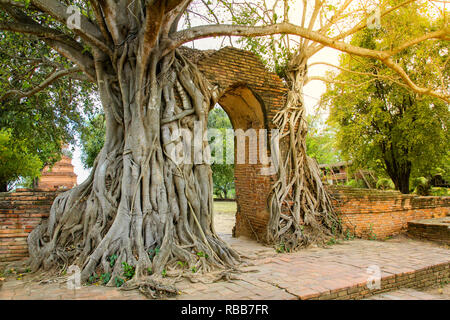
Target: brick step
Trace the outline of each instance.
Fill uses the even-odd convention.
[[[450,245],[450,220],[447,216],[442,218],[426,219],[412,221],[408,222],[408,235],[414,238],[427,240],[431,241],[445,244]]]

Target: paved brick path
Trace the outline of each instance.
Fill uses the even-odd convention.
[[[419,241],[406,239],[384,241],[352,240],[327,248],[311,248],[290,254],[277,254],[270,248],[264,247],[254,242],[240,238],[236,240],[224,235],[229,243],[243,254],[250,265],[242,268],[245,272],[239,275],[240,280],[224,281],[209,284],[193,283],[184,280],[176,286],[183,292],[174,299],[307,299],[327,295],[332,298],[345,298],[357,288],[371,292],[365,287],[369,274],[366,269],[370,266],[379,266],[382,277],[396,278],[401,275],[411,274],[416,270],[426,269],[432,266],[441,265],[443,269],[442,274],[449,279],[450,249]],[[78,290],[68,290],[65,284],[39,284],[35,282],[28,282],[26,277],[22,280],[7,279],[0,291],[0,299],[146,299],[138,291],[123,291],[113,288],[85,286]],[[406,298],[417,299],[421,297],[425,299],[440,298],[435,294],[417,294],[409,289],[395,291],[375,296],[373,299]]]

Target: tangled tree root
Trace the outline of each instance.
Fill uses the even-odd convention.
[[[281,142],[286,146],[286,150],[280,157],[278,164],[278,178],[271,191],[268,202],[270,217],[267,229],[267,242],[274,245],[278,251],[291,251],[313,244],[323,244],[332,237],[339,237],[342,232],[341,224],[333,208],[330,197],[322,182],[319,169],[315,160],[306,155],[306,145],[307,125],[302,92],[304,82],[306,78],[306,57],[299,53],[291,60],[286,75],[290,88],[285,106],[274,116],[274,123],[279,129]]]
[[[98,83],[106,120],[106,134],[105,145],[97,158],[89,178],[82,184],[58,196],[53,203],[49,218],[32,231],[28,239],[30,258],[29,262],[32,270],[68,269],[73,264],[81,269],[81,279],[84,283],[90,278],[108,274],[108,286],[114,286],[123,275],[125,266],[134,275],[133,279],[151,296],[158,296],[163,290],[170,294],[175,290],[165,284],[166,280],[158,277],[192,273],[206,274],[218,270],[223,271],[228,270],[240,263],[239,254],[218,237],[213,226],[212,175],[209,165],[204,162],[202,148],[192,154],[184,149],[182,137],[176,134],[183,129],[194,137],[194,123],[200,123],[205,133],[208,111],[215,103],[212,93],[212,86],[200,73],[195,66],[176,51],[161,57],[156,53],[152,55],[148,74],[136,76],[135,71],[144,69],[139,65],[138,48],[131,43],[126,43],[118,54],[115,69],[118,75],[114,75],[106,62],[104,70],[100,64],[96,66],[99,79]]]

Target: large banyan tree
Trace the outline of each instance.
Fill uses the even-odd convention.
[[[240,260],[239,255],[217,236],[213,226],[211,170],[206,160],[177,162],[172,156],[184,150],[178,146],[183,142],[172,133],[182,130],[193,133],[196,124],[205,130],[208,112],[218,99],[216,89],[177,48],[196,39],[218,36],[240,36],[251,37],[291,33],[301,38],[300,44],[291,57],[285,70],[286,82],[290,89],[285,106],[274,119],[289,147],[280,160],[278,179],[268,200],[271,215],[267,233],[267,243],[282,243],[294,248],[321,240],[341,229],[328,195],[322,184],[316,162],[306,156],[305,137],[307,131],[302,90],[308,80],[307,63],[310,57],[324,47],[330,47],[348,53],[377,59],[388,66],[394,81],[401,81],[418,94],[429,94],[448,101],[448,94],[438,89],[424,88],[413,82],[402,68],[395,63],[395,53],[426,39],[448,39],[448,24],[438,30],[409,39],[386,51],[378,51],[353,46],[345,42],[348,37],[367,26],[365,18],[348,28],[335,34],[328,31],[342,19],[349,17],[352,1],[346,1],[331,12],[325,1],[303,2],[303,16],[299,24],[291,24],[286,13],[281,22],[273,21],[248,25],[214,23],[192,27],[180,23],[192,0],[96,0],[87,1],[36,0],[20,1],[0,0],[0,31],[23,33],[44,42],[67,59],[67,68],[78,68],[86,80],[96,83],[106,120],[106,140],[88,179],[78,186],[58,196],[51,209],[50,216],[30,234],[28,241],[32,270],[47,269],[75,264],[82,268],[81,277],[84,282],[93,274],[111,273],[110,282],[123,273],[122,262],[135,267],[135,281],[153,283],[161,276],[177,270],[183,272],[221,270],[233,268]],[[407,1],[393,6],[383,3],[381,17],[411,2]],[[56,74],[51,74],[42,87],[50,85]],[[19,96],[27,96],[28,92],[13,92]],[[281,5],[287,13],[288,0]]]

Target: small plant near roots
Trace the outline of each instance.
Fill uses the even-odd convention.
[[[198,252],[197,251],[197,256],[200,257],[208,258],[208,254],[207,254],[202,251]]]
[[[161,274],[164,279],[167,275],[167,271],[164,269],[163,269]]]
[[[332,245],[337,244],[339,243],[337,239],[334,237],[330,238],[327,242],[327,245],[331,246]]]
[[[112,254],[114,255],[111,255],[109,259],[110,265],[110,267],[114,267],[115,263],[117,259],[117,255],[116,254]]]
[[[373,224],[371,223],[369,227],[368,238],[370,240],[377,240],[377,236],[375,232],[374,234],[373,228]]]
[[[13,268],[9,269],[5,272],[8,274],[16,274],[17,273],[15,269]]]
[[[100,275],[100,280],[103,285],[105,285],[110,281],[111,277],[111,273],[107,272],[108,273],[104,273]]]
[[[290,252],[288,248],[286,247],[285,243],[282,242],[279,246],[276,247],[276,252],[279,253],[285,253]]]
[[[196,273],[197,272],[197,268],[196,267],[192,267],[191,269],[192,273]]]
[[[347,241],[354,240],[355,238],[355,234],[353,233],[348,229],[347,229],[344,234],[344,239]]]
[[[124,283],[125,281],[122,279],[118,277],[115,277],[114,279],[114,283],[116,287],[121,287]]]
[[[157,246],[155,249],[150,249],[148,252],[149,258],[152,259],[159,254],[160,250],[159,246],[158,248]]]
[[[95,283],[99,280],[99,278],[97,274],[93,274],[95,275],[91,275],[88,279],[87,283],[90,285],[94,284]]]
[[[123,276],[124,276],[126,280],[128,280],[132,279],[135,274],[135,267],[131,265],[130,265],[126,262],[122,262],[123,272]]]

